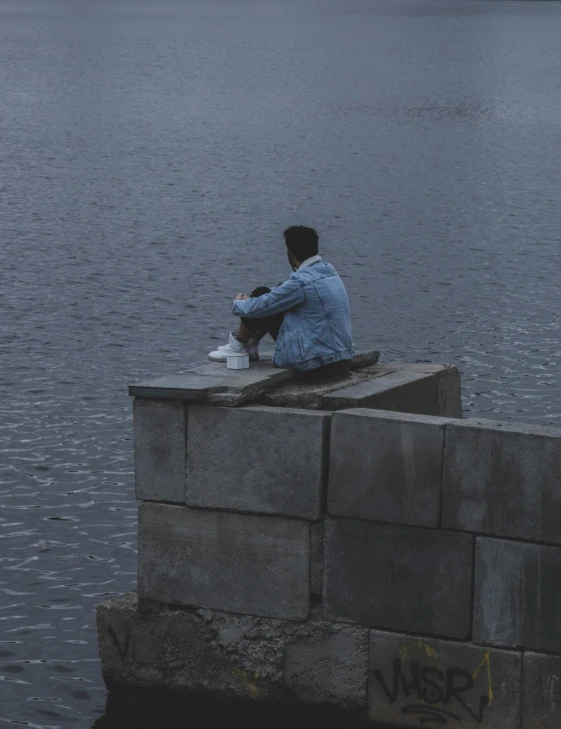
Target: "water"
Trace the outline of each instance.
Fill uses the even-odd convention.
[[[561,380],[559,279],[561,231],[558,121],[561,113],[561,5],[555,2],[399,0],[203,0],[0,0],[0,412],[0,726],[120,729],[172,725],[170,717],[107,705],[97,657],[93,610],[98,601],[135,587],[136,507],[133,499],[131,404],[125,391],[128,382],[192,366],[226,336],[231,295],[287,276],[282,229],[296,223],[318,226],[325,255],[342,271],[351,297],[356,344],[378,346],[385,360],[453,362],[463,373],[465,415],[561,425]],[[223,724],[219,714],[192,709],[180,721],[194,726]]]

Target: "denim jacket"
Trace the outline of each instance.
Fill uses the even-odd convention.
[[[354,353],[348,297],[343,283],[333,266],[317,256],[308,259],[283,283],[268,294],[253,298],[233,302],[233,313],[239,317],[261,318],[284,313],[284,319],[276,343],[272,364],[278,367],[288,367],[302,371],[312,370],[337,361],[352,359]]]

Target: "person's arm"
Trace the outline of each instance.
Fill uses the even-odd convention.
[[[305,298],[302,285],[298,279],[290,277],[282,284],[269,293],[258,297],[234,301],[232,310],[234,315],[250,318],[262,318],[282,313],[302,304]]]

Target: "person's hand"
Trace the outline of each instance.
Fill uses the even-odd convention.
[[[249,297],[246,295],[242,293],[238,293],[234,300],[235,301],[247,300]]]

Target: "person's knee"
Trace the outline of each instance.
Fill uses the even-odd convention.
[[[263,286],[255,289],[251,294],[251,298],[255,298],[271,292],[271,289],[267,287]]]

